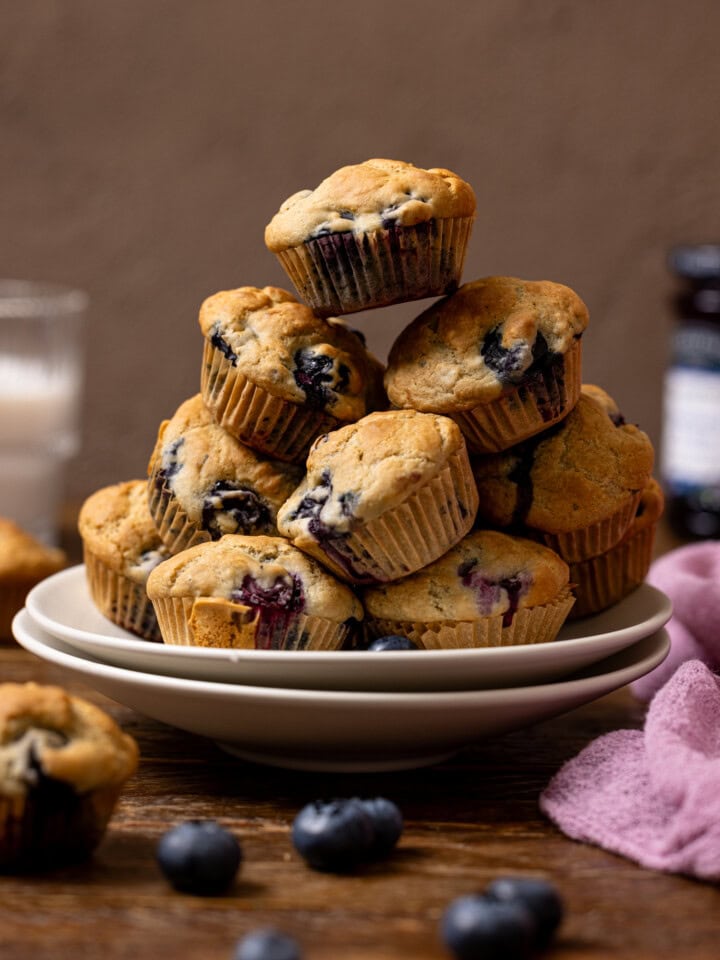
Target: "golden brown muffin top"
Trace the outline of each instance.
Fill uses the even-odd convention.
[[[0,517],[0,581],[7,583],[37,582],[65,567],[67,562],[66,555],[62,550],[45,546],[14,522],[9,519]]]
[[[450,418],[408,410],[375,412],[355,423],[321,436],[313,443],[308,456],[306,478],[278,512],[278,530],[294,541],[303,541],[310,528],[319,524],[336,534],[347,532],[358,522],[368,521],[395,507],[444,469],[452,455],[464,450],[465,442],[457,425]]]
[[[493,531],[474,531],[464,538],[444,556],[421,570],[399,581],[368,588],[361,594],[368,616],[386,619],[431,622],[444,620],[469,621],[504,614],[512,614],[515,610],[545,604],[558,598],[569,585],[569,566],[552,550],[529,540]]]
[[[313,190],[301,190],[287,199],[265,230],[265,243],[272,252],[279,252],[328,233],[350,232],[366,232],[393,226],[410,226],[433,219],[474,216],[476,204],[474,192],[469,184],[450,171],[442,168],[422,169],[406,162],[383,159],[371,159],[362,163],[343,167],[324,180]]]
[[[34,684],[2,683],[0,687],[0,794],[4,796],[22,796],[38,778],[32,764],[37,761],[45,775],[66,783],[80,794],[102,787],[120,785],[135,772],[138,760],[138,748],[133,738],[122,732],[113,719],[96,706],[82,699],[70,695],[60,687]]]
[[[249,380],[279,398],[325,411],[341,421],[350,421],[362,417],[369,409],[368,394],[377,391],[379,361],[369,355],[360,338],[336,318],[321,319],[288,292],[276,287],[259,288],[248,286],[216,293],[205,300],[200,309],[199,322],[204,336]]]
[[[287,541],[278,537],[227,535],[217,541],[200,544],[176,555],[155,569],[148,578],[147,591],[151,601],[161,597],[220,598],[252,607],[255,599],[260,606],[266,604],[342,623],[349,618],[362,619],[362,606],[353,593],[315,562]]]
[[[92,553],[108,568],[140,585],[144,584],[151,569],[168,557],[169,552],[162,542],[151,517],[148,506],[147,481],[138,479],[123,482],[103,488],[95,492],[84,502],[79,515],[78,527],[85,549]]]
[[[607,519],[625,506],[630,498],[645,488],[651,476],[654,458],[653,447],[647,435],[636,426],[623,423],[616,426],[609,417],[604,407],[590,396],[583,394],[574,409],[562,422],[549,430],[502,453],[474,458],[473,469],[480,497],[479,516],[497,526],[525,526],[551,534],[572,532]]]
[[[522,380],[529,371],[556,355],[566,353],[588,324],[588,313],[585,304],[569,287],[549,281],[526,281],[511,277],[491,277],[464,284],[453,294],[432,305],[403,330],[391,348],[385,382],[389,398],[397,406],[446,413],[467,409],[491,401]]]
[[[162,423],[147,472],[156,475],[158,482],[168,487],[190,520],[205,529],[213,540],[227,533],[261,534],[277,534],[275,520],[278,509],[300,482],[303,472],[301,467],[269,459],[248,448],[220,427],[205,406],[201,395],[197,394],[182,403],[171,419]]]

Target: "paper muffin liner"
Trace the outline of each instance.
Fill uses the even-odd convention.
[[[243,605],[220,598],[186,597],[161,597],[153,599],[153,603],[164,642],[173,645],[245,649],[307,650],[335,650],[342,646],[351,629],[351,624],[335,622],[326,618],[298,613],[264,616]]]
[[[57,780],[41,776],[37,785],[30,788],[24,796],[0,798],[0,872],[22,872],[76,862],[86,858],[102,839],[120,793],[120,786],[100,788],[84,794],[77,794],[69,785]]]
[[[319,315],[340,315],[406,301],[443,295],[455,291],[460,281],[473,217],[434,219],[409,226],[400,226],[361,233],[351,231],[329,234],[277,253],[278,258],[302,299]]]
[[[508,626],[503,626],[503,614],[474,621],[462,621],[446,620],[428,622],[384,619],[368,616],[367,630],[371,638],[395,634],[409,637],[422,649],[445,649],[487,647],[545,643],[555,640],[575,601],[568,588],[555,599],[547,604],[518,609]]]
[[[555,534],[540,531],[540,539],[563,558],[568,564],[577,563],[607,552],[625,536],[636,514],[642,491],[631,496],[623,507],[610,517],[600,522],[572,532]]]
[[[149,641],[158,642],[162,640],[153,607],[148,598],[144,586],[113,570],[102,561],[85,544],[84,549],[84,558],[87,581],[91,597],[95,605],[106,618],[121,627]]]
[[[456,411],[449,414],[459,426],[472,453],[482,454],[502,451],[547,429],[567,416],[580,398],[582,377],[581,364],[581,341],[576,339],[560,362],[552,363],[534,373],[525,381],[490,402],[465,411]]]
[[[205,342],[201,378],[201,390],[204,402],[218,424],[230,434],[248,446],[271,457],[285,462],[304,463],[310,446],[316,437],[337,428],[341,423],[336,418],[322,411],[277,397],[246,378],[207,338]]]
[[[447,464],[437,475],[411,494],[400,504],[374,519],[358,523],[349,533],[320,542],[303,542],[302,549],[310,552],[341,579],[356,584],[393,581],[408,575],[428,565],[448,551],[471,529],[478,506],[478,494],[464,445],[462,450],[450,457]]]
[[[605,553],[570,566],[570,578],[575,587],[576,603],[570,616],[574,619],[595,614],[617,603],[644,582],[652,561],[656,524],[643,526],[635,533],[631,532],[619,543]]]
[[[175,554],[198,544],[211,540],[211,535],[198,522],[191,520],[160,473],[159,458],[151,462],[148,483],[148,506],[153,522],[162,541],[171,554]]]
[[[13,638],[11,626],[14,616],[24,605],[27,594],[36,581],[24,581],[15,583],[4,583],[0,585],[0,642],[11,642]]]

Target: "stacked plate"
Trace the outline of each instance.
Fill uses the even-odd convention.
[[[670,645],[664,626],[672,611],[667,596],[645,584],[611,610],[566,625],[555,643],[488,649],[387,652],[291,652],[175,647],[143,642],[99,615],[88,594],[82,565],[52,576],[33,589],[13,625],[16,638],[26,649],[79,677],[96,690],[152,718],[212,739],[231,752],[248,760],[299,769],[373,771],[409,768],[433,763],[489,735],[502,733],[559,715],[610,692],[647,673],[665,659]]]

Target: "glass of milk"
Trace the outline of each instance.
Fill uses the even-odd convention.
[[[82,345],[83,321],[88,299],[84,292],[46,283],[0,279],[0,516],[9,517],[45,543],[56,544],[58,537],[60,507],[65,493],[64,482],[67,461],[77,453],[80,444],[79,410],[82,376]]]

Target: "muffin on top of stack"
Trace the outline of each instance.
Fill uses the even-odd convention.
[[[422,647],[473,646],[551,641],[574,606],[583,616],[616,602],[643,580],[662,499],[651,477],[654,452],[645,433],[623,422],[611,399],[598,388],[581,390],[581,338],[589,319],[580,297],[563,284],[494,276],[459,285],[476,206],[472,187],[447,169],[424,170],[400,161],[372,160],[336,171],[314,190],[299,191],[286,201],[266,229],[266,245],[275,253],[307,306],[285,290],[245,286],[211,295],[200,308],[204,341],[200,392],[161,425],[132,538],[111,509],[98,510],[97,499],[119,500],[112,488],[91,498],[93,525],[81,516],[91,594],[105,615],[144,636],[169,643],[310,650],[352,646],[396,628]],[[387,371],[338,315],[427,297],[442,297],[401,332],[390,351]],[[128,610],[127,576],[149,596],[157,619],[151,622],[143,595],[141,617]],[[98,551],[98,517],[107,517]],[[115,539],[117,560],[106,545]]]

